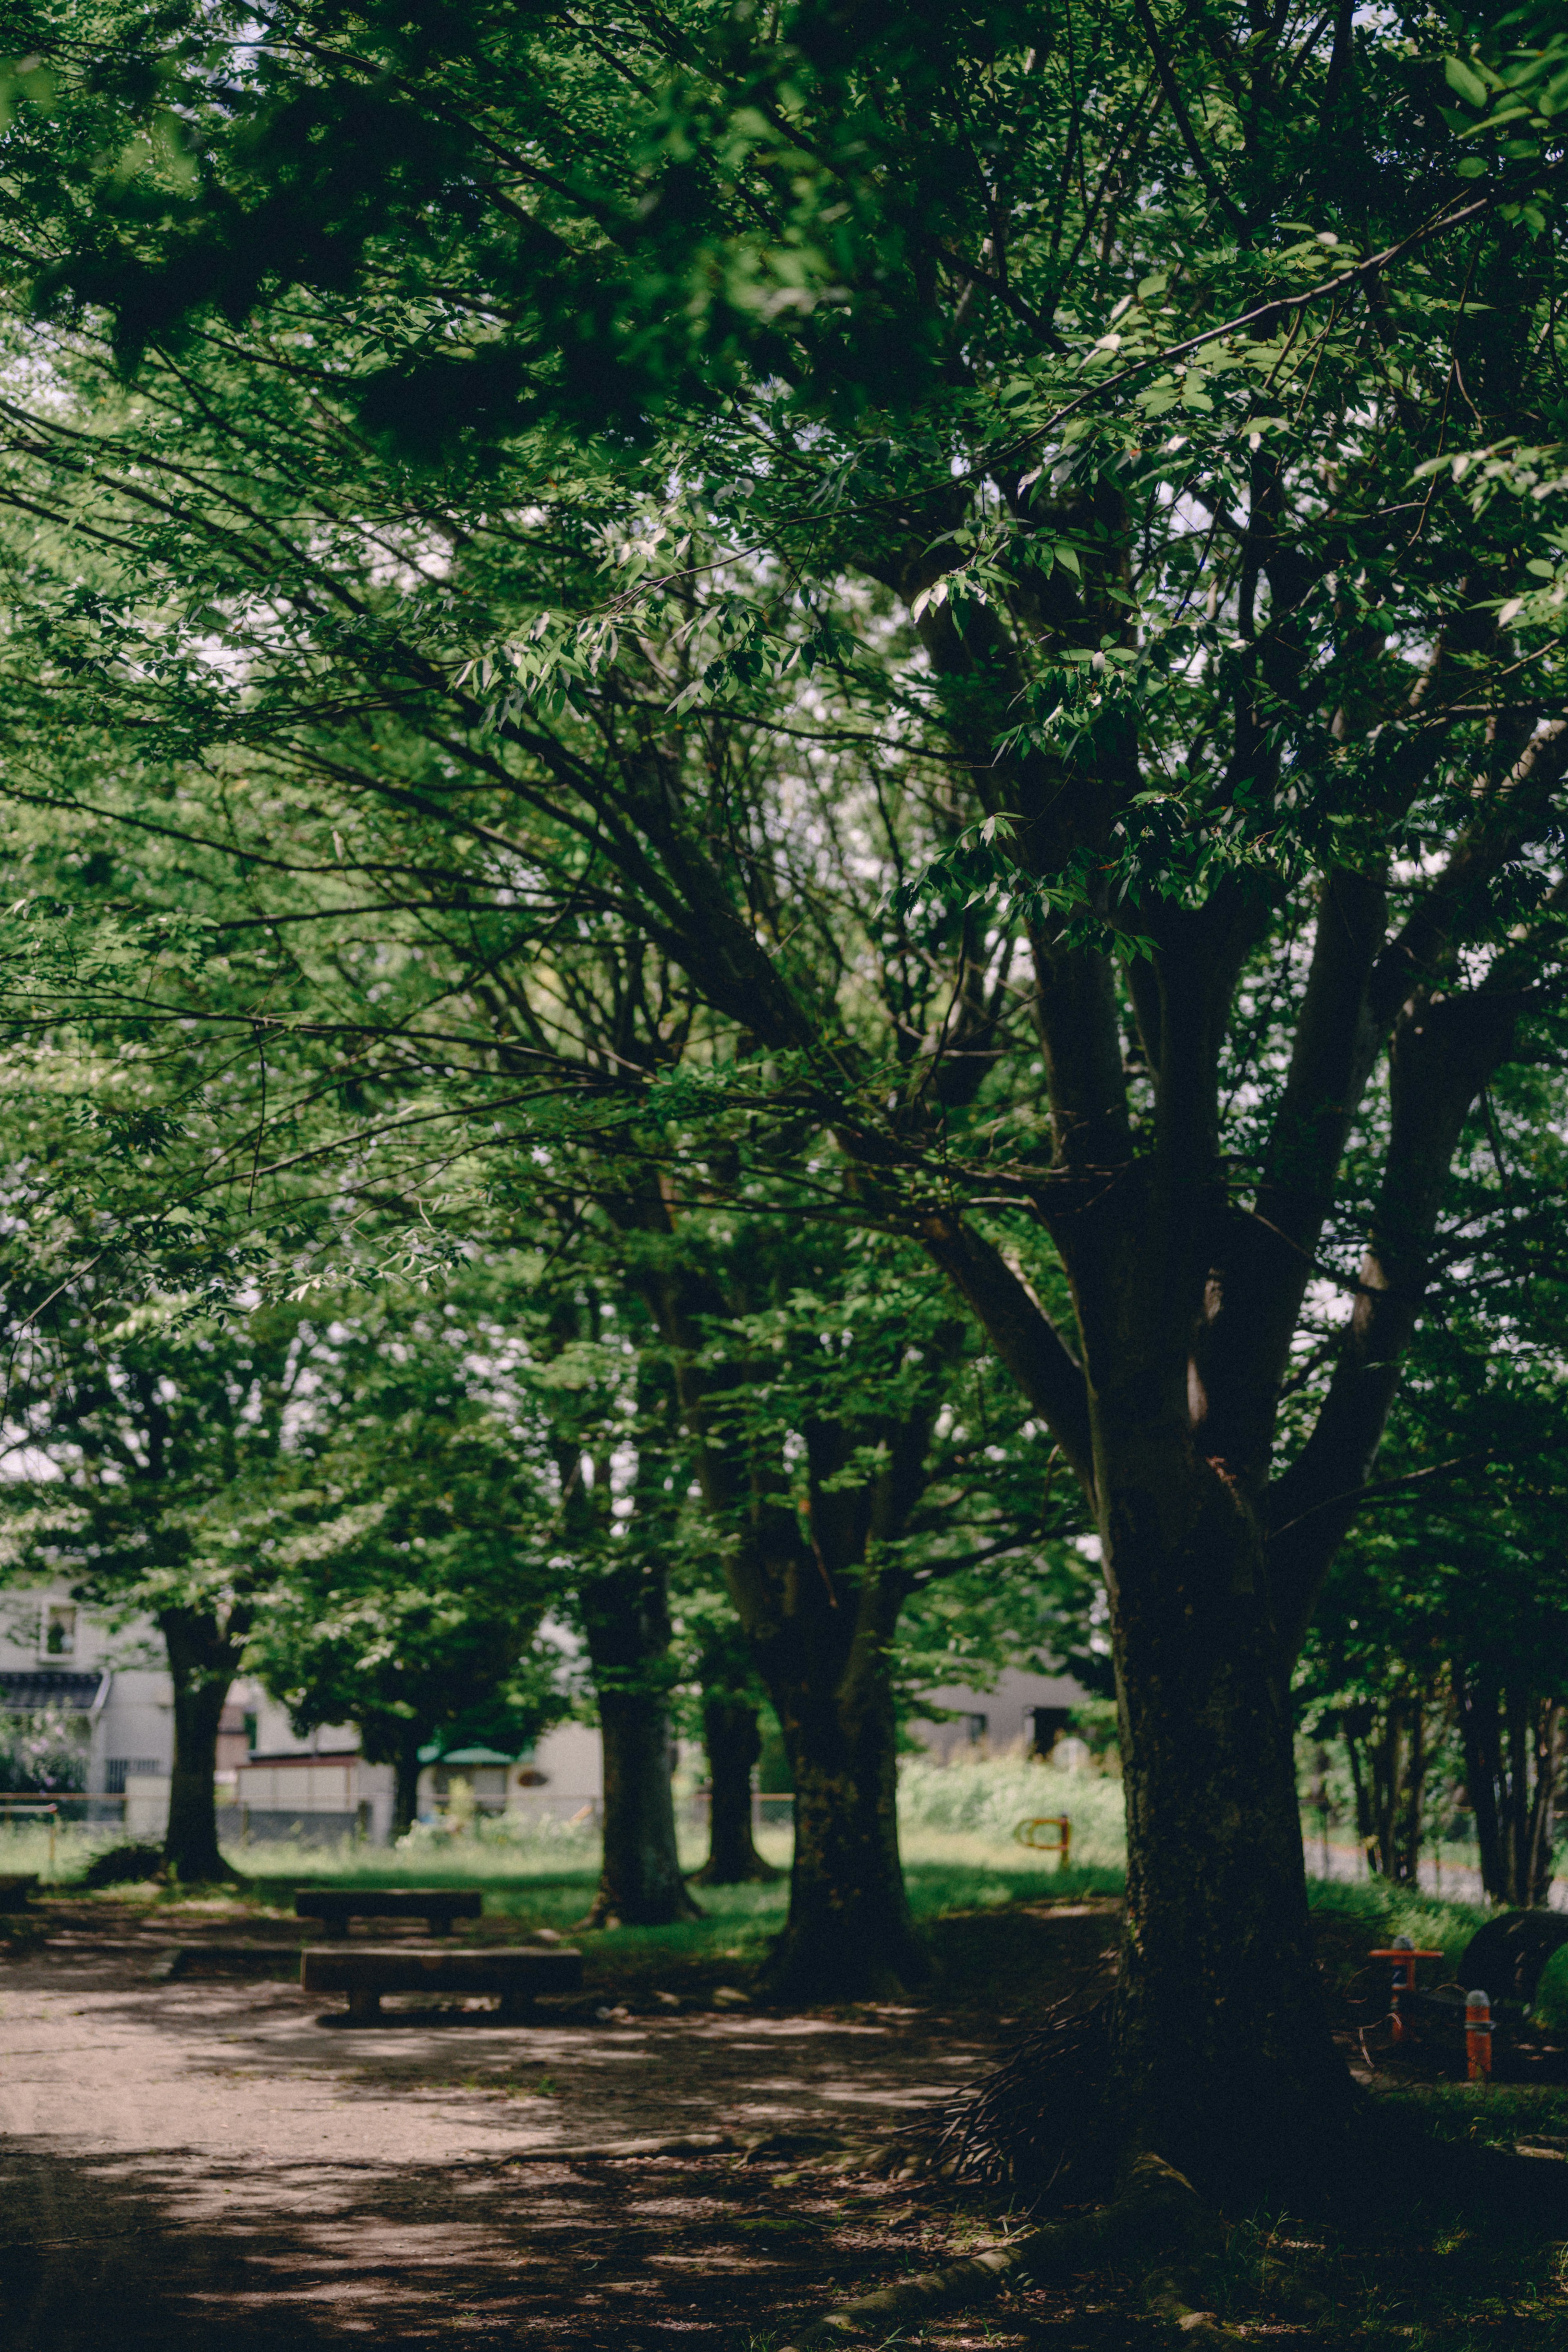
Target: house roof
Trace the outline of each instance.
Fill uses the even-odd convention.
[[[68,1711],[90,1712],[107,1695],[108,1675],[96,1672],[71,1672],[51,1668],[28,1671],[0,1671],[0,1708],[22,1713],[60,1708]]]

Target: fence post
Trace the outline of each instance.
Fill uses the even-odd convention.
[[[1492,2057],[1492,2028],[1488,1993],[1483,1990],[1473,1990],[1468,1993],[1466,2000],[1466,2035],[1467,2079],[1471,2082],[1490,2081]]]

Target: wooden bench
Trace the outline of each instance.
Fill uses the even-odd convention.
[[[296,1890],[295,1910],[298,1916],[319,1919],[326,1934],[347,1937],[353,1917],[423,1917],[432,1936],[449,1936],[455,1917],[476,1918],[482,1915],[482,1893],[476,1889],[401,1887],[396,1889],[360,1888],[351,1890],[301,1888]]]
[[[343,1992],[349,1996],[348,2018],[354,2022],[372,2022],[380,2017],[380,1998],[384,1992],[484,1993],[498,1994],[502,2017],[524,2017],[538,1994],[578,1991],[583,1979],[581,1952],[570,1947],[432,1949],[414,1946],[341,1945],[306,1948],[301,1955],[301,1986],[310,1993]]]

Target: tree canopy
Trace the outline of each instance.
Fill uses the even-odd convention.
[[[47,1070],[93,1056],[105,1117],[157,1157],[178,1213],[227,1232],[238,1209],[294,1275],[348,1258],[346,1201],[434,1240],[474,1222],[592,1214],[620,1235],[709,1508],[753,1530],[727,1570],[762,1655],[784,1656],[774,1599],[810,1545],[742,1475],[729,1425],[748,1391],[708,1349],[737,1301],[682,1226],[714,1213],[860,1226],[923,1254],[1076,1483],[1103,1551],[1130,1801],[1129,1929],[1110,2043],[1112,2132],[1218,2179],[1345,2113],[1308,1949],[1289,1725],[1289,1679],[1339,1546],[1356,1519],[1479,1142],[1521,1069],[1560,1061],[1564,707],[1560,132],[1568,61],[1552,14],[1300,11],[1122,2],[1082,19],[1056,6],[523,11],[70,12],[18,39],[4,165],[11,200],[4,741],[17,881],[5,964],[13,1035]],[[841,1667],[798,1801],[801,1854],[826,1855],[846,1775],[886,1812],[885,1674],[855,1700]],[[864,1908],[871,1964],[908,1964],[896,1900]],[[925,1476],[928,1424],[892,1400],[882,1444]],[[1480,1266],[1511,1220],[1492,1200],[1466,1243]],[[1531,1244],[1555,1264],[1561,1202],[1541,1200]]]

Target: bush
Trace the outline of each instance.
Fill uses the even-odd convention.
[[[96,1855],[78,1883],[88,1887],[98,1888],[159,1878],[163,1873],[163,1857],[161,1846],[142,1842],[113,1845]]]

